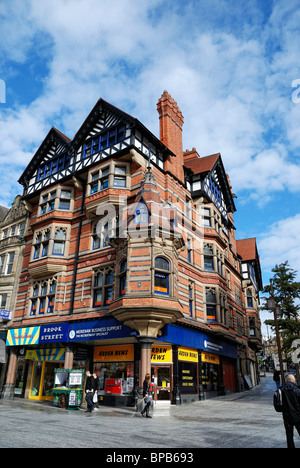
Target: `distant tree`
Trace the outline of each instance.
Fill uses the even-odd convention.
[[[280,306],[282,316],[278,320],[278,326],[282,339],[282,350],[286,357],[285,361],[287,361],[289,365],[293,361],[291,357],[294,350],[292,347],[293,342],[300,339],[300,301],[300,282],[296,281],[298,271],[292,270],[287,261],[276,266],[271,270],[274,274],[272,279],[273,293],[276,304]],[[263,293],[271,294],[271,284],[264,287]],[[264,321],[266,324],[274,327],[275,325],[274,319]],[[299,369],[297,365],[297,378],[299,375]]]

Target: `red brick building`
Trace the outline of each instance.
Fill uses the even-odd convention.
[[[11,396],[14,392],[17,365],[24,368],[22,384],[23,396],[36,399],[51,399],[51,392],[45,390],[45,382],[51,387],[55,367],[91,369],[100,376],[100,401],[109,404],[134,404],[146,372],[150,372],[155,385],[155,397],[177,403],[242,390],[251,377],[253,385],[257,382],[256,352],[260,346],[260,340],[253,340],[249,328],[251,313],[246,309],[242,257],[237,249],[234,221],[235,205],[230,183],[219,153],[201,158],[195,149],[184,152],[182,146],[183,115],[174,99],[165,91],[157,103],[160,126],[160,139],[156,137],[138,120],[100,98],[72,140],[52,128],[20,178],[24,191],[24,199],[30,218],[16,308],[7,337],[10,359],[4,394]],[[256,297],[261,286],[259,262],[255,256]],[[109,389],[109,379],[116,379],[117,385],[112,394]],[[259,331],[259,319],[256,306],[255,327]]]

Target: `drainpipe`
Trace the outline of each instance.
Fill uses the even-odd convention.
[[[76,188],[80,188],[82,191],[81,207],[80,214],[79,224],[78,229],[78,233],[76,247],[75,256],[74,271],[72,285],[70,311],[69,315],[73,315],[74,303],[75,297],[75,293],[77,274],[79,255],[80,240],[81,236],[82,226],[82,221],[84,209],[85,199],[85,195],[86,189],[85,182],[77,177],[73,176],[73,180]]]

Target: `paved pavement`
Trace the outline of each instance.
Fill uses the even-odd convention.
[[[177,406],[156,405],[152,419],[143,418],[134,408],[122,408],[100,407],[98,412],[85,413],[85,408],[75,411],[62,410],[47,403],[16,399],[12,401],[0,399],[0,448],[87,448],[126,449],[160,449],[166,451],[205,448],[286,448],[286,442],[282,416],[274,411],[272,401],[274,386],[271,374],[266,377],[262,377],[260,385],[249,391],[194,403]],[[295,437],[296,447],[300,448],[300,440],[296,432]]]

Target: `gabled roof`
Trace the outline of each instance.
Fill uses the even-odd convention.
[[[40,166],[49,159],[55,157],[46,153],[48,152],[55,141],[60,145],[60,155],[64,152],[74,153],[87,139],[100,132],[120,124],[129,124],[130,129],[136,128],[162,155],[175,155],[154,135],[137,119],[100,98],[79,129],[72,140],[71,140],[56,128],[52,127],[48,134],[32,158],[19,180],[19,183],[25,186]]]
[[[199,157],[198,153],[194,152],[197,156],[189,160],[184,163],[184,167],[188,172],[192,173],[193,177],[199,176],[202,181],[209,173],[213,173],[213,171],[217,171],[219,181],[224,195],[226,199],[226,204],[228,208],[231,212],[235,212],[236,210],[230,185],[222,160],[221,154],[219,153],[214,154],[204,157]]]
[[[210,155],[211,156],[201,157],[185,162],[184,167],[191,170],[194,174],[198,174],[210,172],[214,167],[217,161],[220,156],[220,152],[216,154]]]
[[[129,122],[132,127],[136,127],[156,146],[163,152],[170,154],[171,156],[175,156],[162,142],[143,125],[140,121],[129,114],[123,111],[104,100],[105,99],[100,98],[79,129],[75,135],[72,141],[72,146],[77,147],[86,139],[92,127],[99,121],[100,117],[107,113],[109,114],[109,119],[112,123],[113,116],[120,122]]]
[[[256,244],[256,238],[250,238],[248,239],[244,239],[238,240],[236,241],[238,254],[241,256],[242,260],[247,261],[255,260],[258,258],[258,254]]]
[[[251,262],[255,269],[256,273],[256,277],[258,284],[259,290],[263,290],[262,276],[261,272],[260,259],[257,248],[256,242],[256,238],[250,238],[246,239],[236,240],[237,251],[238,255],[242,258],[242,261],[247,262]]]
[[[107,111],[110,115],[110,116],[114,116],[116,120],[126,122],[130,122],[134,123],[135,119],[130,115],[114,106],[103,99],[101,97],[97,102],[84,121],[76,133],[73,139],[72,143],[75,147],[80,145],[83,140],[87,137],[91,129],[99,120],[101,116]]]
[[[23,185],[27,179],[29,180],[36,170],[41,164],[45,156],[45,154],[50,148],[54,142],[57,142],[63,150],[67,151],[70,147],[71,140],[61,132],[54,127],[52,127],[42,143],[34,155],[21,176],[18,182]]]

